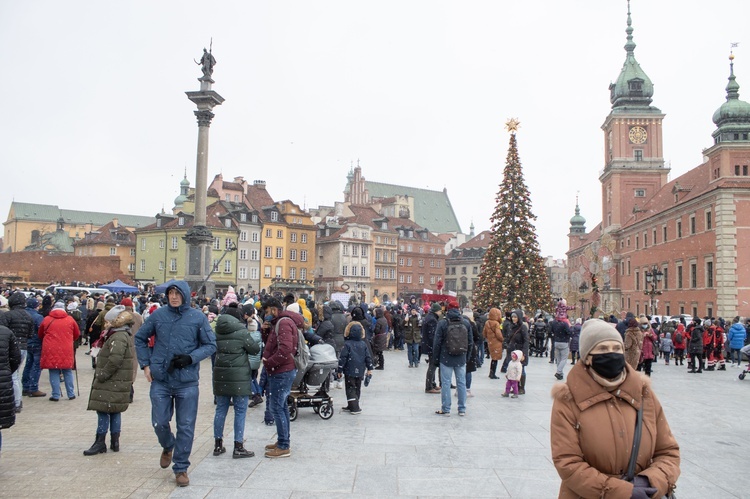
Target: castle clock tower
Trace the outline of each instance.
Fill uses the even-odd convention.
[[[664,168],[662,122],[665,115],[657,108],[651,105],[654,85],[636,60],[634,53],[635,48],[629,0],[628,0],[626,56],[625,62],[615,83],[610,84],[610,100],[613,108],[602,126],[605,138],[605,167],[599,178],[602,185],[602,227],[605,232],[617,230],[652,196],[668,181],[669,168]]]

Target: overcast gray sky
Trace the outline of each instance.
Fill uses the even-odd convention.
[[[216,111],[210,133],[209,178],[220,172],[227,178],[265,179],[271,196],[309,207],[341,200],[350,163],[359,161],[368,180],[436,189],[446,187],[464,233],[473,220],[478,232],[489,227],[509,141],[503,125],[510,116],[521,119],[518,140],[525,178],[530,189],[542,253],[563,258],[577,190],[589,230],[601,220],[601,191],[598,175],[604,160],[603,122],[610,109],[608,84],[617,78],[625,57],[626,0],[450,1],[170,1],[0,1],[0,6],[0,44],[5,62],[0,83],[3,98],[0,211],[4,220],[12,200],[51,204],[66,208],[151,215],[172,207],[185,166],[194,185],[197,125],[184,91],[198,90],[199,67],[193,63],[213,36],[215,90],[227,100]],[[748,0],[632,0],[636,57],[655,85],[654,105],[667,114],[664,124],[665,157],[671,164],[673,178],[700,164],[703,149],[711,145],[712,113],[725,100],[730,42],[740,42],[734,63],[742,100],[750,99],[750,40],[746,40],[750,7]]]

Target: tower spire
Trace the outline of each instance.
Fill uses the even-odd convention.
[[[636,46],[632,34],[633,32],[630,3],[630,0],[627,0],[627,26],[626,31],[627,37],[627,41],[624,47],[626,51],[629,55],[632,55]]]

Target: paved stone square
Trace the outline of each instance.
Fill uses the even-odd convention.
[[[560,481],[550,459],[549,424],[554,368],[545,358],[532,358],[528,370],[527,394],[515,400],[499,397],[505,381],[488,379],[488,362],[475,377],[466,417],[457,417],[454,397],[453,416],[446,418],[433,414],[440,406],[440,396],[423,393],[426,364],[410,370],[405,351],[385,352],[385,371],[375,371],[371,385],[363,389],[362,414],[355,417],[339,410],[345,403],[344,390],[332,390],[337,413],[330,420],[322,420],[310,409],[300,409],[299,419],[292,423],[292,457],[273,461],[262,457],[264,444],[275,442],[275,428],[262,424],[263,406],[248,410],[245,446],[257,454],[253,459],[231,459],[232,410],[225,425],[226,455],[213,457],[213,411],[209,360],[202,364],[201,397],[190,471],[191,486],[177,490],[171,469],[163,470],[157,465],[161,449],[151,428],[148,384],[140,373],[137,381],[135,401],[124,415],[120,451],[85,458],[82,453],[95,439],[96,415],[86,409],[92,370],[84,349],[77,350],[81,396],[72,401],[24,398],[24,408],[13,428],[3,431],[3,447],[0,459],[0,497],[205,498],[283,498],[360,496],[375,497],[449,497],[556,498]],[[676,491],[680,499],[714,497],[729,498],[750,497],[750,481],[744,456],[746,395],[750,389],[750,379],[738,381],[739,369],[687,375],[686,368],[656,364],[652,381],[681,448],[682,474]],[[43,370],[41,388],[49,393],[48,372]]]

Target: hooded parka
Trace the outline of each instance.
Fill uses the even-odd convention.
[[[244,323],[230,314],[220,314],[216,322],[216,337],[217,347],[215,363],[213,373],[213,391],[216,396],[248,396],[252,394],[251,375],[251,368],[248,356],[260,353],[260,345],[246,328]]]
[[[672,433],[660,403],[653,391],[649,380],[626,364],[626,379],[617,387],[609,391],[594,379],[582,361],[571,368],[565,383],[556,384],[552,390],[553,402],[550,431],[552,460],[562,480],[558,498],[585,498],[630,499],[634,485],[620,478],[626,473],[633,442],[638,407],[643,407],[643,427],[635,474],[647,477],[651,486],[659,491],[653,497],[663,497],[676,482],[680,474],[680,460],[679,447]]]
[[[504,338],[502,332],[502,312],[496,308],[492,308],[489,312],[488,319],[484,322],[483,335],[487,342],[490,356],[492,360],[497,361],[501,360],[503,355],[503,344]]]
[[[58,308],[52,310],[39,326],[38,335],[42,342],[42,349],[40,363],[40,369],[73,369],[75,365],[74,358],[74,343],[80,336],[79,326],[76,321],[63,310]]]
[[[4,429],[12,427],[15,422],[15,412],[16,406],[14,396],[14,390],[12,380],[12,373],[19,369],[21,358],[21,354],[15,336],[11,330],[4,326],[0,326],[0,429]]]
[[[106,338],[97,357],[95,373],[91,388],[88,406],[88,410],[92,410],[107,413],[120,413],[126,411],[130,402],[130,389],[133,382],[133,360],[135,356],[131,336],[131,326],[134,320],[131,312],[125,311],[120,314],[111,325],[111,330],[103,333]]]

